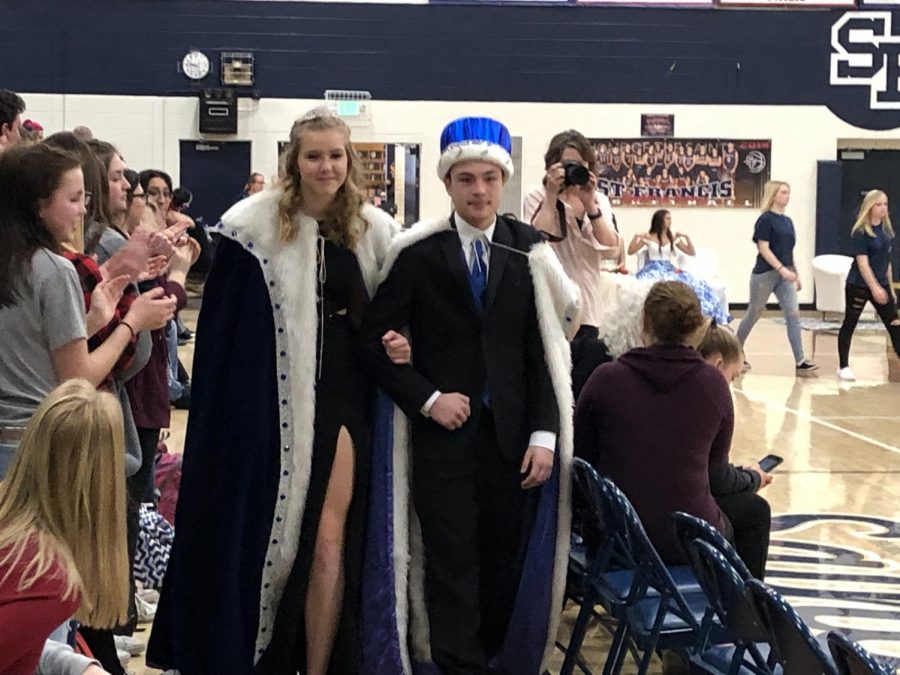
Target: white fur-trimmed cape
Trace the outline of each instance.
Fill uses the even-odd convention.
[[[288,400],[288,406],[279,406],[281,441],[279,486],[260,592],[260,608],[254,662],[259,659],[269,642],[280,598],[296,557],[311,470],[315,409],[316,358],[315,346],[318,327],[317,288],[317,256],[319,229],[315,219],[300,213],[295,218],[299,236],[289,244],[280,241],[278,211],[281,189],[270,189],[252,196],[237,203],[223,215],[216,231],[242,245],[259,262],[269,294],[276,330],[274,355],[278,377],[278,400]],[[361,209],[360,216],[368,225],[359,239],[355,251],[370,296],[374,294],[381,276],[379,269],[386,255],[390,241],[400,226],[385,212],[367,204]]]
[[[571,516],[570,505],[570,475],[573,450],[573,396],[571,386],[571,363],[568,339],[577,327],[578,303],[578,288],[565,274],[556,256],[546,243],[537,243],[527,252],[516,252],[527,256],[534,289],[538,322],[550,375],[559,410],[560,429],[558,443],[560,480],[556,543],[553,567],[553,582],[548,634],[544,648],[544,668],[554,648],[560,618],[567,573]],[[393,518],[395,537],[393,558],[397,626],[404,674],[411,675],[411,660],[430,661],[430,644],[424,589],[424,558],[418,522],[409,496],[410,464],[408,421],[403,413],[394,409],[394,475]],[[449,218],[419,222],[393,239],[381,271],[381,281],[385,278],[401,252],[406,248],[451,227]],[[412,660],[407,650],[408,642],[412,649]]]

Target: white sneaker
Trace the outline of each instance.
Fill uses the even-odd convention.
[[[114,637],[116,649],[128,652],[132,656],[136,656],[142,654],[146,649],[146,645],[143,641],[131,636],[123,636],[117,635]]]
[[[145,601],[152,604],[158,604],[160,597],[158,591],[151,589],[138,589],[135,593],[139,596]]]
[[[143,622],[149,622],[154,619],[157,607],[157,604],[149,602],[143,598],[140,594],[135,594],[135,601],[138,617],[138,621]]]
[[[855,375],[848,365],[848,367],[837,370],[837,375],[840,380],[849,382],[856,381]]]
[[[124,650],[117,648],[116,650],[118,659],[120,663],[123,667],[128,664],[131,658],[131,654]]]

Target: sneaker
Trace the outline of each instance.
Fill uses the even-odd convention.
[[[141,654],[146,650],[146,644],[142,641],[131,636],[115,635],[114,639],[117,650],[121,650],[126,652],[133,657]]]
[[[797,364],[795,368],[796,374],[802,376],[811,374],[818,370],[818,366],[812,362],[806,359]]]
[[[157,607],[157,604],[149,602],[140,595],[136,593],[135,600],[138,617],[138,622],[149,622],[154,619]]]
[[[743,364],[742,371],[742,372],[746,372],[751,370],[752,368],[750,362],[745,360]]]
[[[158,604],[160,597],[158,591],[151,589],[145,589],[141,588],[136,591],[136,595],[140,596],[141,599],[149,603],[154,604]]]
[[[840,369],[837,371],[837,375],[840,380],[850,382],[856,381],[855,375],[849,366]]]
[[[131,658],[131,654],[127,651],[118,648],[116,649],[117,657],[122,667],[126,666],[129,662]]]

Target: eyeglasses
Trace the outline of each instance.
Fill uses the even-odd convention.
[[[135,194],[133,190],[127,190],[126,193],[128,202],[131,203],[136,199],[142,200],[146,202],[149,196],[145,193]]]
[[[151,188],[147,190],[146,195],[154,197],[163,197],[164,199],[168,199],[171,197],[171,193],[166,189],[161,190],[157,188]]]

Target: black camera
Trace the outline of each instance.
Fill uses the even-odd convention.
[[[589,170],[578,162],[574,161],[566,161],[563,166],[565,174],[563,183],[567,186],[586,186],[590,179]]]

